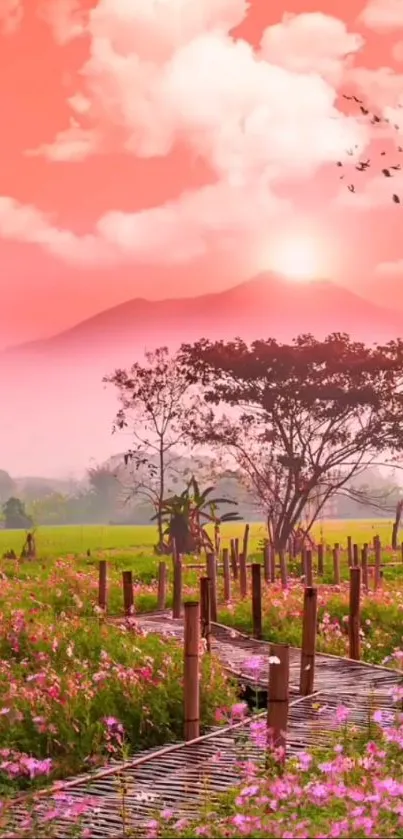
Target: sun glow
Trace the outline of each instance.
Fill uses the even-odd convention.
[[[296,282],[301,282],[312,279],[318,278],[321,272],[319,247],[315,239],[307,236],[300,235],[292,236],[290,236],[274,243],[270,255],[270,268],[279,273]]]

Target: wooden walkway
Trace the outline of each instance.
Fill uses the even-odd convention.
[[[240,761],[263,758],[264,748],[251,733],[251,723],[267,716],[263,713],[236,725],[218,729],[193,742],[155,749],[137,756],[125,764],[116,763],[91,775],[83,775],[58,787],[58,795],[63,789],[68,798],[65,818],[52,825],[61,839],[68,835],[68,805],[92,803],[82,823],[91,839],[104,837],[145,836],[145,823],[167,808],[179,818],[196,815],[205,802],[210,802],[238,782]],[[315,694],[307,698],[298,697],[300,654],[298,649],[290,648],[290,679],[291,694],[287,746],[289,755],[319,745],[323,746],[333,738],[339,726],[336,711],[341,704],[350,708],[350,722],[363,730],[367,729],[372,715],[376,709],[384,710],[392,725],[394,714],[391,690],[403,682],[399,673],[385,667],[373,666],[325,655],[317,655],[315,671]],[[212,624],[212,648],[227,669],[241,680],[267,689],[269,644],[251,639],[224,626]],[[183,638],[183,620],[173,620],[167,612],[136,617],[136,621],[144,631],[177,638]],[[23,819],[22,805],[16,803],[13,807],[13,822],[16,827]],[[49,795],[40,799],[40,808],[49,806]],[[42,836],[40,826],[35,835]],[[16,835],[0,833],[3,837]],[[255,674],[251,674],[251,660]]]

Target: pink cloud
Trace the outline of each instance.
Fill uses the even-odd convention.
[[[369,0],[359,17],[359,21],[363,23],[367,28],[380,32],[389,32],[403,27],[403,5],[401,0]]]
[[[24,12],[22,0],[0,0],[0,34],[11,35],[15,33],[19,28],[22,21]]]

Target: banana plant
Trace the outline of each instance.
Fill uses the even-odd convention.
[[[219,506],[226,504],[236,506],[237,502],[231,499],[211,496],[215,490],[213,486],[205,488],[202,492],[194,475],[181,494],[171,496],[164,500],[161,507],[162,519],[165,525],[164,534],[164,552],[170,552],[174,543],[178,553],[182,554],[198,552],[204,549],[213,551],[217,544],[217,536],[221,523],[241,520],[240,516],[234,511],[219,515]],[[215,544],[211,539],[205,528],[210,523],[214,525],[215,533]],[[158,516],[154,516],[152,520],[156,520]]]

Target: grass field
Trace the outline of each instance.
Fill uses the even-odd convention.
[[[94,553],[130,551],[148,556],[157,540],[157,529],[152,526],[124,526],[89,525],[85,526],[39,527],[36,533],[37,552],[41,558],[83,554],[89,549]],[[373,535],[378,534],[383,545],[390,545],[392,521],[381,519],[379,520],[329,520],[318,525],[313,531],[315,538],[319,539],[322,535],[329,545],[337,541],[344,545],[349,534],[356,543],[372,542]],[[25,538],[25,531],[0,530],[0,554],[12,549],[19,553]],[[225,525],[221,529],[223,544],[227,544],[230,538],[241,537],[244,531],[245,523],[241,522]],[[265,524],[253,523],[250,530],[250,554],[257,552],[259,542],[265,535]]]

